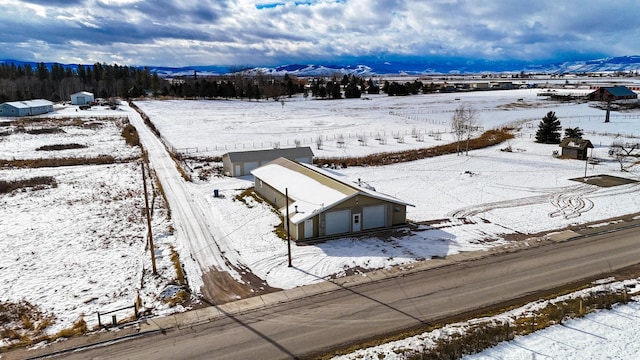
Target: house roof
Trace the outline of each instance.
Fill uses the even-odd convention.
[[[294,148],[260,150],[237,152],[230,152],[223,155],[223,157],[228,157],[231,162],[244,162],[269,161],[282,157],[290,158],[292,159],[308,157],[313,157],[313,152],[310,147],[296,147]]]
[[[295,225],[310,218],[316,214],[356,196],[361,195],[403,205],[413,206],[412,205],[391,196],[384,194],[350,183],[338,178],[339,175],[331,173],[313,165],[300,163],[281,157],[259,168],[250,171],[255,177],[267,183],[282,194],[287,190],[290,201],[289,206],[290,219]],[[281,212],[286,214],[286,208],[281,208]]]
[[[47,100],[41,99],[35,99],[37,100],[16,101],[3,103],[9,105],[15,108],[27,108],[43,106],[51,106],[54,104],[53,103]]]
[[[590,140],[585,139],[571,138],[566,138],[561,141],[562,142],[558,145],[563,148],[567,148],[583,150],[587,148],[594,148],[594,147],[590,141]]]

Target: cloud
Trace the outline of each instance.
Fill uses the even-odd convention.
[[[169,0],[4,0],[0,5],[0,30],[4,56],[37,61],[61,61],[72,58],[77,62],[111,62],[115,59],[133,64],[181,66],[212,64],[225,65],[240,64],[277,65],[295,62],[326,62],[365,57],[458,58],[498,60],[559,60],[583,57],[629,55],[637,53],[637,39],[640,35],[639,4],[636,0],[624,0],[605,2],[590,0],[545,0],[527,1],[493,0],[474,1],[464,0],[277,0],[273,1],[237,0],[216,1],[212,0],[189,1]]]

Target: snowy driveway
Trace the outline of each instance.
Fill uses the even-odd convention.
[[[141,143],[148,155],[151,166],[155,171],[164,191],[175,227],[178,246],[177,250],[181,257],[183,269],[186,273],[191,290],[198,292],[204,285],[203,276],[211,271],[223,271],[229,273],[235,280],[241,280],[240,275],[223,255],[225,251],[220,249],[216,239],[224,239],[228,236],[218,227],[220,215],[189,187],[178,171],[175,163],[164,145],[146,125],[140,115],[133,109],[123,104],[127,110],[130,121],[137,129]],[[185,261],[185,256],[190,256],[195,261]]]

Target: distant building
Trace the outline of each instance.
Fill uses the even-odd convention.
[[[589,148],[595,148],[590,141],[586,139],[568,138],[564,138],[559,145],[562,149],[561,157],[566,158],[581,160],[587,160],[588,156],[587,152]]]
[[[93,103],[95,101],[94,94],[89,92],[83,91],[72,94],[71,95],[71,104],[74,105],[85,105]]]
[[[631,99],[637,99],[638,95],[634,92],[625,86],[616,86],[612,87],[601,87],[596,90],[588,95],[588,99],[592,101],[611,101]]]
[[[0,117],[15,117],[37,115],[53,112],[53,103],[47,100],[41,99],[35,99],[37,100],[32,100],[9,102],[4,103],[0,105]]]
[[[282,215],[286,216],[287,211],[285,194],[288,194],[288,205],[290,235],[293,240],[313,239],[345,234],[356,234],[362,231],[373,229],[382,229],[406,223],[406,207],[411,205],[394,197],[380,193],[359,184],[346,182],[327,171],[309,164],[304,164],[284,158],[279,158],[251,172],[255,178],[255,191],[263,198],[277,208]]]
[[[235,177],[250,175],[251,171],[267,163],[280,157],[284,157],[298,162],[312,164],[313,160],[313,152],[310,147],[295,147],[297,148],[274,149],[237,152],[231,152],[227,153],[222,156],[223,166],[223,171],[225,175]]]

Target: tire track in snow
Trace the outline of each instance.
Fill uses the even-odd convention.
[[[530,191],[545,192],[544,194],[528,197],[474,205],[455,210],[446,215],[455,218],[465,218],[472,217],[491,210],[542,204],[549,202],[557,209],[549,213],[550,217],[562,216],[568,219],[580,216],[583,213],[592,209],[594,205],[592,201],[583,197],[600,189],[594,185],[581,184],[576,186],[564,187],[560,189],[540,189],[530,188]],[[516,189],[521,189],[525,190],[528,188],[516,187],[510,187]],[[550,194],[546,191],[554,191]]]

